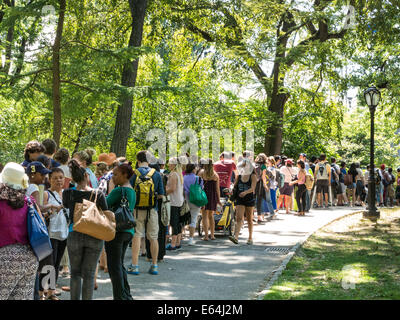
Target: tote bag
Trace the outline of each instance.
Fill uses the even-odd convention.
[[[95,238],[106,241],[110,241],[115,238],[116,226],[115,216],[113,212],[108,210],[104,211],[98,208],[96,204],[97,198],[97,192],[95,192],[95,199],[93,203],[91,200],[93,195],[93,191],[89,201],[84,198],[82,203],[76,203],[75,206],[74,213],[73,230],[81,233],[86,234]]]
[[[40,261],[51,255],[53,251],[48,233],[47,227],[32,202],[28,197],[27,199],[28,206],[27,219],[27,224],[28,238],[31,246],[39,262]]]

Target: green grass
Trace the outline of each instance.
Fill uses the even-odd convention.
[[[363,220],[361,215],[352,216],[338,221],[320,230],[309,239],[288,264],[286,269],[265,296],[264,300],[288,299],[307,300],[311,299],[326,300],[342,299],[346,300],[361,299],[400,299],[400,209],[394,210],[381,210],[381,217],[377,225],[367,220]],[[354,289],[350,286],[354,282]]]

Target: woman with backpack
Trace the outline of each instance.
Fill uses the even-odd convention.
[[[210,230],[211,235],[210,239],[215,240],[214,234],[215,230],[214,213],[216,210],[218,204],[221,205],[220,198],[220,180],[218,175],[214,169],[214,165],[211,159],[208,159],[204,164],[204,168],[200,171],[199,176],[203,179],[204,183],[204,190],[206,194],[208,201],[202,212],[203,217],[202,221],[205,234],[203,241],[209,241],[209,235],[208,231]]]
[[[74,158],[68,163],[73,181],[77,185],[76,189],[68,189],[63,192],[63,203],[64,207],[69,209],[70,215],[69,220],[70,224],[69,233],[67,240],[67,246],[71,267],[70,292],[71,296],[71,300],[87,300],[91,300],[93,296],[93,292],[95,285],[95,274],[97,265],[103,246],[104,241],[73,230],[73,226],[75,206],[78,203],[82,203],[83,199],[91,201],[96,200],[96,206],[103,211],[108,210],[106,199],[102,192],[94,190],[90,187],[90,178],[85,167],[81,166]]]
[[[179,162],[178,158],[174,157],[169,160],[169,165],[170,173],[168,179],[168,183],[166,187],[166,194],[170,197],[171,211],[170,220],[170,224],[172,228],[172,232],[171,243],[167,246],[167,250],[177,250],[181,249],[182,226],[180,222],[180,212],[184,202],[183,181],[182,166]]]
[[[239,175],[235,179],[234,188],[234,192],[236,211],[236,218],[235,235],[228,237],[233,243],[238,244],[238,239],[241,228],[244,223],[244,218],[245,216],[247,221],[248,225],[249,238],[247,242],[248,246],[253,244],[252,236],[253,226],[253,215],[255,202],[255,198],[254,194],[257,182],[257,179],[254,168],[248,158],[243,158],[240,162],[238,166],[238,171]]]
[[[124,262],[125,254],[134,234],[134,229],[132,228],[116,232],[115,238],[111,241],[105,241],[105,249],[107,257],[107,265],[112,284],[114,300],[133,300],[130,291],[130,287],[127,278],[127,272],[124,266]],[[112,178],[115,186],[116,186],[106,198],[108,207],[113,209],[111,211],[116,212],[121,205],[123,201],[127,201],[130,212],[133,212],[136,202],[136,193],[130,183],[130,179],[134,173],[130,163],[122,163],[113,169],[113,176]]]

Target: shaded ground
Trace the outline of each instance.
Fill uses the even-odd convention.
[[[314,210],[305,217],[298,217],[293,215],[280,214],[277,219],[263,225],[254,225],[254,245],[247,245],[248,228],[244,228],[239,239],[239,245],[235,245],[229,241],[227,236],[217,235],[217,240],[205,242],[196,237],[196,245],[192,247],[187,246],[187,239],[183,243],[183,251],[167,252],[163,262],[159,264],[159,275],[154,276],[147,273],[150,265],[144,258],[140,257],[139,264],[141,273],[139,276],[129,275],[128,278],[133,298],[143,300],[151,299],[160,300],[226,300],[241,300],[254,299],[258,293],[264,289],[267,281],[285,258],[289,249],[304,238],[332,220],[357,210],[357,208],[333,208],[324,210]],[[98,281],[99,288],[94,294],[94,299],[105,300],[112,299],[112,291],[111,282],[108,275],[100,270]],[[131,252],[129,249],[125,259],[125,265],[130,264]],[[69,279],[61,278],[58,285],[69,285]],[[66,301],[70,299],[69,293],[64,292],[60,298]]]
[[[270,300],[277,299],[400,299],[400,209],[381,211],[381,219],[375,224],[363,219],[361,214],[342,219],[322,229],[309,238],[289,263],[286,269],[264,299]]]

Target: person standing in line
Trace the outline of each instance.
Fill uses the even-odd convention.
[[[194,245],[194,235],[198,217],[201,208],[194,204],[189,201],[190,187],[195,184],[199,184],[203,189],[203,180],[198,176],[195,173],[197,170],[196,164],[190,163],[186,166],[186,174],[184,177],[184,188],[185,196],[190,208],[191,216],[191,222],[189,226],[189,240],[188,245]]]
[[[89,176],[89,187],[96,189],[100,186],[97,179],[95,175],[89,166],[93,164],[93,160],[92,158],[95,152],[94,150],[90,149],[86,149],[86,150],[78,152],[73,155],[73,159],[77,160],[80,165],[85,168],[85,169]]]
[[[293,185],[298,184],[298,187],[296,193],[296,199],[298,206],[298,214],[295,215],[303,216],[305,215],[306,205],[306,192],[307,190],[305,185],[306,177],[305,163],[301,160],[297,160],[297,165],[299,169],[299,171],[297,175],[297,179],[289,183],[293,186]]]
[[[257,211],[258,219],[258,223],[264,222],[264,217],[265,213],[269,212],[271,217],[273,217],[275,213],[272,205],[270,189],[272,185],[273,176],[271,172],[267,170],[267,156],[262,153],[257,156],[255,161],[256,165],[255,170],[257,178],[257,182],[255,191],[256,197]]]
[[[39,156],[44,154],[45,149],[43,145],[39,142],[34,140],[35,141],[31,141],[26,144],[24,152],[24,156],[25,160],[24,161],[21,165],[26,169],[29,163],[33,161],[36,161]]]
[[[89,186],[90,182],[89,175],[85,167],[81,166],[74,158],[68,164],[72,175],[73,181],[77,185],[76,189],[68,189],[63,192],[63,206],[69,209],[70,214],[69,219],[69,234],[67,240],[67,248],[71,266],[70,292],[72,300],[92,300],[95,286],[95,275],[97,266],[103,246],[104,241],[73,230],[74,212],[76,203],[82,203],[83,199],[90,200],[95,200],[97,195],[96,206],[103,211],[108,210],[106,199],[103,193],[93,189]]]
[[[182,166],[177,158],[175,156],[169,160],[168,166],[169,164],[170,173],[168,179],[168,183],[166,187],[166,194],[170,197],[171,209],[170,224],[172,228],[172,233],[171,244],[167,246],[167,250],[180,250],[181,248],[182,226],[180,222],[180,210],[184,203],[183,178],[182,170]]]
[[[397,169],[396,186],[396,196],[397,206],[400,206],[400,167],[398,168]]]
[[[270,194],[273,207],[274,211],[274,214],[277,210],[277,191],[278,187],[277,180],[277,170],[276,166],[275,159],[274,157],[270,156],[267,161],[267,170],[272,173],[273,178],[271,182]],[[269,218],[271,218],[275,217],[275,213],[272,217]]]
[[[236,221],[235,232],[234,236],[230,236],[229,238],[233,243],[238,244],[238,239],[241,228],[244,223],[244,218],[245,216],[248,224],[248,228],[249,236],[247,242],[248,246],[253,244],[252,234],[253,232],[253,215],[255,203],[255,198],[254,194],[257,182],[257,180],[253,165],[249,159],[245,158],[238,164],[239,171],[239,175],[236,177],[234,186],[237,188],[237,196],[235,200],[236,212]]]
[[[217,174],[219,178],[220,191],[220,195],[224,196],[224,194],[223,190],[225,189],[229,189],[231,186],[231,177],[233,173],[237,176],[237,170],[235,162],[231,159],[231,153],[229,152],[223,152],[220,156],[220,160],[215,163],[214,166],[214,170]]]
[[[56,284],[59,276],[59,267],[67,245],[69,211],[62,206],[62,197],[64,182],[64,173],[62,169],[58,167],[52,169],[52,171],[49,175],[50,187],[44,194],[44,205],[50,205],[52,212],[49,217],[49,228],[48,226],[50,240],[53,248],[52,261],[56,274]],[[54,286],[53,288],[49,288],[46,300],[59,300],[55,293],[56,289]]]
[[[127,279],[127,272],[124,266],[124,260],[127,248],[134,234],[134,228],[121,231],[117,231],[115,237],[112,241],[105,241],[105,249],[107,256],[107,265],[112,284],[114,300],[133,300],[132,296],[131,296],[129,283]],[[133,213],[136,202],[136,194],[129,181],[134,172],[130,164],[123,163],[113,169],[113,176],[112,178],[115,186],[116,186],[106,198],[108,207],[113,209],[114,213],[119,208],[124,195],[128,202],[129,210]]]
[[[331,167],[328,163],[326,159],[326,154],[321,154],[319,159],[319,163],[315,166],[315,171],[317,202],[319,207],[322,208],[323,206],[323,200],[325,200],[325,208],[329,207],[328,206],[329,192],[329,188],[331,185]]]
[[[64,184],[63,189],[68,189],[72,180],[72,177],[68,166],[68,162],[70,159],[70,155],[69,151],[65,148],[60,148],[54,155],[54,160],[58,162],[60,164],[59,168],[63,170],[64,174]]]
[[[296,174],[295,170],[293,168],[293,163],[291,159],[286,160],[286,161],[284,166],[280,168],[280,170],[284,175],[285,176],[284,185],[279,191],[280,191],[280,195],[278,201],[277,207],[279,211],[279,209],[282,203],[283,201],[286,207],[286,214],[289,214],[292,201],[292,197],[294,186],[289,184],[292,181]]]
[[[210,240],[216,240],[214,235],[215,229],[214,214],[218,205],[221,205],[220,199],[221,195],[220,178],[216,171],[214,170],[215,166],[210,158],[208,159],[204,165],[204,168],[200,171],[199,176],[203,179],[204,183],[204,190],[207,196],[208,202],[204,207],[202,223],[205,234],[203,241],[209,241],[209,229],[211,234]]]
[[[45,148],[44,155],[50,159],[51,163],[51,168],[55,168],[60,166],[60,163],[58,162],[54,159],[53,158],[57,150],[57,146],[56,142],[52,139],[45,139],[42,143],[42,144],[44,147]]]
[[[33,300],[35,281],[39,264],[37,259],[29,243],[27,225],[27,219],[28,205],[26,195],[26,190],[28,186],[28,178],[23,167],[16,163],[7,163],[0,175],[0,300]],[[34,202],[33,198],[30,199]]]
[[[351,207],[355,206],[356,202],[356,177],[357,177],[359,173],[357,170],[356,165],[355,163],[351,163],[348,173],[349,174],[352,176],[352,184],[348,186],[348,190],[349,190],[351,194],[351,198],[350,205]]]
[[[137,203],[135,209],[136,226],[134,236],[132,242],[132,263],[128,268],[128,274],[139,275],[139,269],[138,262],[141,238],[145,237],[145,231],[147,237],[150,241],[150,246],[152,261],[152,263],[148,272],[153,275],[158,275],[158,266],[157,262],[159,249],[158,242],[159,221],[158,214],[158,204],[157,199],[161,199],[164,194],[164,189],[161,174],[154,169],[149,167],[150,155],[147,151],[144,150],[137,153],[136,157],[137,163],[137,168],[130,180],[130,182],[136,192],[137,202],[141,200],[140,197],[146,198],[145,194],[141,195],[140,182],[145,180],[150,182],[150,185],[154,193],[148,200],[154,205],[152,207],[148,206],[144,207],[147,209],[139,208]],[[151,182],[150,180],[146,178],[151,178]]]

